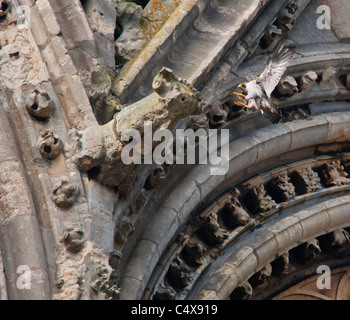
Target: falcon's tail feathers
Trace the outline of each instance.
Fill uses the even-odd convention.
[[[260,108],[261,110],[273,124],[276,124],[280,122],[282,118],[282,114],[280,109],[270,101],[262,98]]]

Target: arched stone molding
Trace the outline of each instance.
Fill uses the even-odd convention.
[[[30,190],[30,183],[27,177],[26,171],[19,155],[19,151],[16,146],[18,137],[16,137],[11,129],[11,121],[3,108],[0,111],[1,116],[0,129],[0,133],[2,137],[0,146],[2,170],[1,177],[1,193],[0,206],[1,210],[0,229],[0,244],[5,275],[6,282],[7,296],[12,299],[27,299],[30,291],[30,299],[49,299],[52,289],[49,283],[49,273],[47,261],[47,257],[43,243],[43,235],[40,230],[41,218],[38,213],[34,198]],[[18,276],[21,272],[19,266],[24,266],[30,268],[31,276],[30,280],[31,284],[29,289],[25,289],[17,284],[17,280]],[[2,106],[6,106],[6,102],[2,99]]]
[[[226,1],[191,0],[183,2],[143,53],[133,69],[126,72],[127,84],[121,80],[119,88],[113,86],[114,51],[104,53],[104,40],[113,46],[113,29],[115,25],[115,11],[108,16],[102,12],[97,23],[91,15],[95,8],[91,1],[68,0],[64,1],[19,0],[12,2],[29,6],[33,23],[19,32],[27,45],[24,51],[37,60],[23,62],[21,53],[2,39],[5,67],[21,63],[29,69],[7,68],[3,75],[29,75],[23,93],[15,76],[10,91],[14,95],[3,103],[4,121],[10,124],[3,134],[12,133],[15,138],[3,141],[6,150],[11,149],[10,140],[20,149],[9,157],[13,163],[11,170],[16,173],[8,179],[10,183],[21,189],[24,207],[20,214],[1,226],[1,247],[6,271],[9,298],[52,298],[65,299],[119,297],[107,260],[117,270],[122,255],[121,268],[123,297],[140,298],[148,286],[160,272],[155,267],[170,246],[175,247],[174,240],[182,237],[179,231],[195,213],[194,209],[209,199],[214,199],[232,185],[251,177],[260,169],[265,169],[294,160],[302,155],[307,156],[333,142],[348,141],[348,104],[337,103],[338,114],[334,114],[334,105],[314,104],[307,115],[308,120],[288,122],[297,118],[283,119],[286,123],[273,127],[265,120],[255,114],[241,114],[235,122],[228,123],[225,119],[219,124],[231,129],[231,171],[225,176],[210,176],[209,167],[185,167],[165,172],[158,168],[159,177],[154,174],[151,178],[165,181],[147,203],[147,207],[130,213],[127,202],[114,190],[103,187],[85,174],[80,174],[72,162],[76,139],[67,133],[72,128],[79,130],[110,120],[112,114],[120,108],[118,98],[127,101],[146,95],[155,69],[163,67],[165,59],[201,90],[208,103],[224,104],[233,86],[246,77],[244,70],[249,64],[240,65],[246,58],[273,50],[283,32],[290,29],[309,1],[305,0],[261,1],[256,0]],[[296,79],[285,82],[302,92],[288,97],[275,96],[283,107],[299,108],[304,102],[317,102],[328,100],[330,94],[335,94],[338,101],[349,99],[349,51],[346,45],[331,45],[313,53],[306,46],[285,75]],[[32,118],[24,109],[25,95],[32,95],[36,85],[43,85],[57,108],[45,120]],[[14,278],[19,263],[25,263],[30,252],[36,293],[16,290]],[[206,20],[205,14],[218,16],[231,9],[232,16],[226,20],[218,19],[218,25]],[[108,23],[112,30],[104,39],[100,38],[98,27],[100,21]],[[25,247],[18,240],[15,250],[10,250],[14,236],[17,241],[21,236],[30,239]],[[7,24],[10,42],[14,39],[16,20]],[[56,154],[47,156],[58,140],[65,144]],[[256,71],[261,70],[266,57],[254,59]],[[218,42],[208,48],[208,33]],[[38,143],[43,149],[44,160],[38,151]],[[189,246],[189,250],[201,251],[201,247]],[[216,27],[224,28],[219,38]],[[191,62],[191,68],[186,68],[183,62]],[[116,227],[114,240],[118,243],[113,247],[113,234]],[[33,72],[29,66],[41,67]],[[332,62],[324,69],[327,58]],[[149,192],[157,183],[150,183]],[[32,102],[29,107],[37,107]]]
[[[57,1],[40,1],[20,0],[13,3],[14,12],[21,12],[19,6],[24,6],[23,10],[27,10],[26,14],[30,17],[30,21],[24,23],[23,28],[25,32],[30,34],[31,43],[35,49],[40,52],[42,59],[46,64],[49,74],[49,78],[58,94],[63,110],[67,117],[67,123],[74,128],[81,130],[89,126],[97,123],[89,101],[89,94],[84,90],[84,84],[87,88],[90,83],[85,83],[89,80],[81,76],[83,73],[87,78],[92,75],[80,72],[83,65],[76,65],[78,59],[84,56],[85,62],[89,61],[89,65],[93,65],[93,68],[98,68],[96,61],[92,56],[96,55],[96,47],[92,33],[87,22],[79,0],[73,0],[65,2],[63,6]],[[73,25],[76,21],[80,21],[81,26],[78,35],[80,41],[73,41],[74,36],[71,32],[77,25]],[[85,45],[89,47],[88,51],[85,55],[79,46]],[[78,53],[72,57],[69,54],[74,47]],[[62,31],[62,18],[66,22]],[[66,18],[70,14],[75,17],[71,19]],[[26,27],[26,23],[30,23],[30,26]]]
[[[198,299],[217,299],[221,300],[228,299],[233,290],[239,285],[244,283],[255,273],[271,262],[278,256],[287,252],[298,244],[315,238],[326,233],[331,232],[346,227],[350,226],[350,218],[348,213],[350,197],[348,195],[334,199],[331,199],[291,215],[287,215],[278,220],[252,232],[241,242],[236,244],[233,251],[225,253],[224,261],[220,266],[216,266],[215,272],[208,277],[202,285],[202,289],[197,296]]]
[[[68,54],[66,39],[62,34],[50,1],[24,1],[11,1],[9,15],[10,21],[2,20],[1,73],[5,76],[0,79],[1,85],[1,160],[3,165],[1,172],[1,209],[0,244],[5,272],[7,295],[8,299],[88,299],[98,296],[90,286],[98,265],[108,260],[112,245],[114,223],[112,219],[115,199],[115,192],[88,180],[86,176],[80,174],[72,161],[72,154],[74,150],[74,133],[97,122],[89,101],[86,89],[71,58]],[[21,265],[30,269],[31,289],[25,289],[17,285]],[[15,19],[20,12],[19,5],[23,5],[31,19],[22,25]],[[79,1],[66,1],[66,6],[74,2],[76,10],[82,6]],[[51,111],[40,115],[35,112],[47,106]],[[78,10],[85,20],[83,11]]]
[[[211,193],[217,193],[252,173],[248,171],[252,165],[256,165],[276,156],[283,157],[284,154],[304,148],[330,143],[349,140],[347,129],[350,123],[350,112],[332,113],[313,117],[306,121],[302,120],[267,127],[256,131],[243,137],[233,140],[230,144],[230,168],[226,176],[211,176],[209,166],[196,166],[164,200],[160,208],[155,210],[149,205],[147,209],[139,214],[140,221],[147,221],[145,229],[136,229],[133,235],[135,243],[134,249],[128,248],[133,251],[133,255],[128,262],[123,273],[121,281],[121,288],[128,287],[128,293],[121,297],[127,299],[136,299],[141,298],[143,292],[156,264],[179,229],[187,220],[192,210]],[[148,213],[153,212],[148,221],[144,220]]]

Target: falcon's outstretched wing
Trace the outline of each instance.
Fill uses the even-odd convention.
[[[290,61],[293,57],[295,51],[295,47],[289,46],[285,46],[282,44],[269,59],[267,62],[266,68],[256,81],[262,86],[265,91],[268,98],[270,98],[272,92],[275,88],[281,79]]]
[[[282,114],[280,109],[270,101],[263,99],[262,99],[260,103],[260,109],[267,117],[273,124],[275,124],[279,123],[282,117]]]

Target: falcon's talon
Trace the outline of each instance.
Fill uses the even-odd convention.
[[[239,102],[235,102],[236,105],[239,106],[245,107],[249,109],[253,108],[243,103],[238,101]]]
[[[295,53],[295,46],[285,46],[285,40],[282,40],[277,47],[272,55],[267,61],[265,69],[259,77],[253,80],[239,84],[238,88],[242,89],[242,93],[233,92],[231,93],[239,97],[235,103],[237,106],[241,106],[250,109],[253,107],[260,111],[274,124],[278,123],[281,119],[281,114],[279,108],[271,100],[271,94],[280,81]],[[249,106],[241,102],[242,98],[245,98],[245,103],[249,103]]]
[[[234,94],[240,97],[241,98],[246,98],[246,95],[242,94],[243,93],[232,92],[232,94]]]

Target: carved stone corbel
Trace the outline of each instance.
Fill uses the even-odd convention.
[[[120,1],[115,4],[118,27],[121,26],[122,28],[115,42],[116,50],[116,62],[119,67],[123,65],[132,59],[142,49],[145,44],[146,39],[144,35],[140,24],[142,19],[142,14],[143,10],[141,6],[131,2],[125,1]]]
[[[342,229],[337,229],[339,230],[334,231],[332,235],[333,235],[333,240],[331,244],[331,246],[337,248],[345,245],[350,242],[350,238],[349,234],[346,230]]]
[[[311,116],[309,115],[311,114],[309,109],[308,106],[300,106],[302,107],[297,107],[290,111],[286,114],[284,116],[285,121],[287,122],[297,120],[306,119]]]
[[[162,165],[155,165],[150,174],[148,177],[148,181],[149,185],[151,188],[155,188],[161,184],[164,180],[166,176],[166,173]]]
[[[115,230],[114,239],[115,244],[117,247],[121,247],[125,244],[127,240],[129,235],[134,231],[134,228],[129,218],[127,217],[123,217],[119,222],[118,220],[117,226]]]
[[[221,245],[228,237],[228,233],[225,230],[221,229],[219,224],[217,220],[217,216],[216,213],[212,212],[209,215],[204,218],[202,227],[200,228],[199,232],[205,243],[211,246]]]
[[[283,95],[286,94],[290,95],[294,95],[295,93],[299,92],[298,85],[294,77],[288,76],[283,78],[282,78],[277,87],[279,93]]]
[[[50,97],[47,92],[44,91],[39,89],[35,89],[26,99],[25,101],[25,105],[26,109],[30,115],[39,120],[45,120],[49,118],[52,114],[54,110],[54,103],[52,99]]]
[[[250,282],[254,287],[262,284],[271,276],[272,272],[272,268],[271,264],[268,264],[265,266],[259,271],[251,277]]]
[[[274,260],[273,271],[276,272],[278,274],[287,274],[288,272],[290,260],[289,259],[289,252],[287,252],[283,254],[276,258],[275,262]]]
[[[238,199],[239,193],[239,192],[236,188],[233,196],[225,205],[220,211],[219,213],[221,216],[224,222],[229,228],[233,228],[233,229],[239,226],[243,226],[247,224],[251,219],[251,218],[248,213],[247,213]]]
[[[83,247],[85,243],[84,235],[84,231],[80,229],[76,228],[68,228],[64,233],[62,237],[62,241],[68,251],[74,253],[78,253]]]
[[[291,0],[288,5],[287,8],[289,13],[291,14],[295,14],[296,10],[297,12],[298,6],[298,1],[294,0]]]
[[[288,175],[287,174],[283,174],[271,180],[268,186],[269,193],[274,196],[275,199],[279,202],[284,202],[289,200],[295,197],[295,190],[294,186],[291,182],[290,184],[290,179]]]
[[[176,295],[176,291],[173,289],[169,287],[165,287],[159,286],[159,287],[156,293],[154,294],[153,299],[154,300],[175,300]]]
[[[328,84],[333,78],[334,80],[335,74],[336,76],[337,70],[335,68],[331,67],[328,67],[322,74],[322,79],[320,84],[323,85]]]
[[[229,114],[229,109],[224,104],[218,103],[214,103],[210,108],[207,114],[208,117],[211,125],[216,126],[222,124],[224,124]]]
[[[286,9],[281,10],[277,17],[278,26],[285,32],[286,32],[292,29],[292,26],[295,24],[296,20],[293,14],[289,12],[288,8],[284,8]]]
[[[176,259],[174,259],[174,260],[169,267],[169,269],[165,277],[169,284],[173,286],[174,288],[178,289],[182,289],[186,287],[192,280],[192,278],[190,274],[190,270],[188,269],[184,266],[183,265],[180,260]]]
[[[185,246],[182,252],[182,256],[184,260],[188,265],[197,267],[204,263],[204,254],[206,249],[198,242],[189,241]]]
[[[297,193],[300,194],[305,194],[314,192],[322,188],[318,174],[309,167],[309,168],[300,169],[295,171],[292,175],[293,184],[294,184]]]
[[[45,158],[51,160],[55,159],[56,157],[62,153],[63,149],[63,144],[59,137],[50,130],[46,130],[40,137],[38,141],[39,150],[41,155]]]
[[[261,186],[256,187],[249,191],[247,195],[246,194],[246,199],[245,204],[248,208],[253,214],[262,213],[266,212],[270,210],[276,206],[276,202],[268,195],[267,196],[266,191],[264,185],[259,185]]]
[[[99,263],[95,268],[92,277],[91,287],[98,296],[99,299],[104,300],[102,299],[109,300],[119,300],[120,292],[118,286],[114,282],[112,278],[112,268],[106,263]]]
[[[63,180],[54,186],[52,193],[52,199],[57,206],[58,207],[62,209],[69,209],[76,202],[80,192],[78,187],[72,185],[69,181]]]
[[[311,87],[315,84],[318,77],[315,71],[309,71],[305,73],[300,79],[301,90],[299,91],[304,92],[310,90]]]
[[[303,244],[302,246],[303,252],[302,250],[303,256],[304,257],[302,257],[305,263],[307,263],[313,260],[321,253],[321,249],[319,243],[317,239],[312,239]]]
[[[281,29],[279,29],[276,25],[272,25],[268,27],[264,34],[264,37],[265,45],[268,47],[273,43],[277,36],[282,36],[283,32]]]
[[[189,116],[188,119],[187,128],[195,131],[199,129],[203,129],[207,132],[209,132],[209,119],[207,115],[205,114],[201,114],[199,115]]]
[[[322,238],[322,244],[328,249],[337,251],[339,250],[350,242],[350,237],[348,232],[344,229],[339,229],[328,234],[323,237]]]
[[[346,185],[350,184],[350,179],[347,178],[348,174],[345,171],[343,166],[339,160],[336,160],[326,164],[323,166],[322,171],[324,182],[327,187],[338,186]]]

